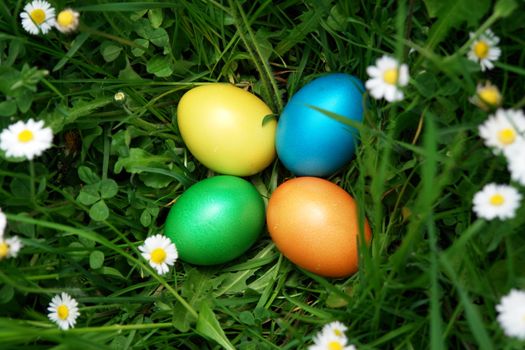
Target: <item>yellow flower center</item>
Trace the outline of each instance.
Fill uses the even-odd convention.
[[[0,260],[6,257],[9,251],[9,245],[5,242],[1,241],[3,242],[0,242]]]
[[[26,143],[32,140],[33,140],[34,136],[32,131],[25,129],[18,134],[18,140],[23,143]]]
[[[336,329],[334,329],[334,334],[339,337],[340,337],[344,334],[340,331],[342,330]]]
[[[394,85],[397,83],[398,79],[398,69],[396,68],[391,68],[393,69],[389,69],[384,72],[383,77],[384,80],[387,84]]]
[[[479,96],[483,101],[492,106],[497,106],[500,104],[501,100],[501,95],[496,87],[486,87],[481,89],[478,93]]]
[[[501,130],[497,133],[498,139],[503,145],[508,145],[513,144],[516,138],[516,133],[514,129],[510,128],[506,128]]]
[[[75,21],[75,17],[72,11],[70,10],[64,10],[59,13],[57,17],[57,24],[63,27],[67,27],[73,25]]]
[[[57,310],[57,314],[60,319],[62,320],[66,320],[69,315],[69,310],[67,306],[63,304],[59,306],[58,306]]]
[[[476,56],[482,59],[486,58],[488,55],[490,47],[485,41],[479,41],[475,43],[473,50]]]
[[[124,100],[125,100],[126,96],[125,93],[121,92],[117,92],[114,96],[114,100],[118,102],[120,102]]]
[[[41,25],[46,19],[46,15],[43,9],[37,8],[30,12],[30,16],[34,23],[38,25]]]
[[[166,257],[166,253],[164,249],[162,248],[157,248],[153,250],[151,254],[151,261],[157,264],[161,264],[165,261]]]
[[[505,201],[505,198],[500,194],[495,194],[490,197],[490,204],[495,205],[493,206],[498,206],[502,205]]]
[[[344,348],[342,344],[338,341],[332,341],[328,343],[328,349],[331,350],[343,350]]]

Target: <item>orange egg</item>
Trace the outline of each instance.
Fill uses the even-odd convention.
[[[358,268],[358,250],[359,228],[357,207],[355,201],[348,193],[338,186],[326,180],[313,177],[299,177],[283,183],[274,191],[269,201],[267,211],[267,226],[271,237],[282,254],[297,265],[316,274],[328,277],[346,277],[356,272]],[[365,218],[364,235],[368,243],[371,237],[371,231],[368,223]]]

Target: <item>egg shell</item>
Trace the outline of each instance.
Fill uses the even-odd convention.
[[[276,135],[276,146],[278,157],[287,169],[299,176],[311,176],[324,177],[332,174],[349,162],[354,154],[357,130],[310,107],[314,106],[354,121],[362,121],[363,115],[363,98],[364,88],[362,82],[354,76],[342,73],[333,73],[316,79],[305,85],[295,93],[286,105],[279,119]]]
[[[194,88],[185,93],[179,102],[177,110],[177,120],[179,129],[184,142],[194,157],[207,167],[219,173],[240,176],[248,176],[260,172],[274,160],[276,155],[275,146],[275,134],[277,122],[273,119],[264,121],[265,117],[273,113],[263,101],[253,94],[230,84],[215,83]]]
[[[209,178],[201,181],[188,188],[176,201],[170,210],[165,223],[165,235],[171,239],[176,246],[181,260],[198,265],[213,265],[227,262],[240,256],[255,242],[264,228],[265,220],[265,209],[263,200],[256,188],[246,180],[233,176],[223,175]]]
[[[282,254],[295,264],[309,271],[322,276],[331,277],[346,277],[356,272],[358,268],[358,248],[359,228],[357,208],[355,200],[344,190],[333,183],[323,179],[312,177],[299,177],[287,181],[277,187],[271,196],[267,209],[267,225],[270,235],[276,246]],[[371,230],[365,218],[363,235],[368,242],[371,237]]]

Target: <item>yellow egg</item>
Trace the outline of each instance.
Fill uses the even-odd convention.
[[[182,137],[186,145],[195,158],[207,167],[219,173],[240,176],[249,176],[261,171],[269,165],[275,158],[275,138],[276,124],[275,120],[268,120],[263,124],[264,117],[273,114],[269,107],[258,97],[244,90],[229,84],[216,83],[193,88],[183,95],[178,105],[177,114],[178,126]]]

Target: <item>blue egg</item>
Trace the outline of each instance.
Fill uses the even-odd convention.
[[[279,158],[286,168],[296,175],[301,176],[313,176],[322,177],[331,175],[349,162],[353,155],[355,150],[357,130],[309,106],[314,106],[341,116],[348,119],[361,122],[363,118],[363,98],[364,88],[362,82],[352,75],[341,73],[332,73],[314,80],[304,86],[289,100],[280,116],[276,132],[276,149]]]

